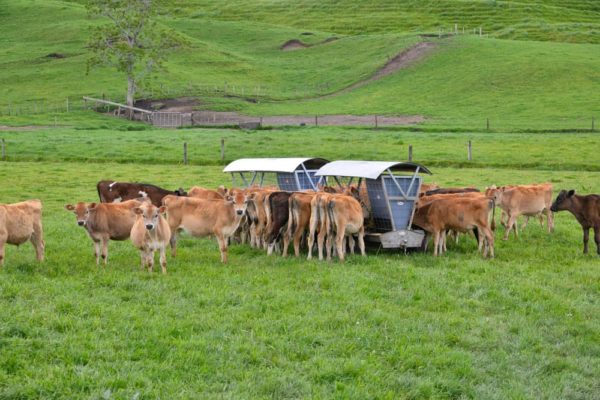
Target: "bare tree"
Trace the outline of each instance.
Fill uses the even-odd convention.
[[[163,67],[163,63],[169,52],[186,44],[186,41],[171,30],[163,28],[156,20],[159,4],[159,0],[90,0],[87,7],[90,17],[106,17],[111,23],[103,23],[93,28],[89,43],[92,55],[88,61],[88,72],[92,66],[105,65],[114,67],[120,72],[125,73],[127,80],[127,105],[131,107],[134,105],[135,94],[139,84],[148,74]],[[133,115],[130,109],[129,117]]]

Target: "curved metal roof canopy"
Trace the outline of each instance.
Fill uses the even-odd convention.
[[[316,172],[315,176],[330,176],[353,177],[373,179],[377,179],[380,175],[388,170],[393,171],[410,171],[414,173],[420,172],[432,174],[427,168],[419,164],[408,162],[371,161],[342,160],[340,161],[334,161],[327,164],[322,167]]]
[[[224,168],[223,172],[280,172],[291,173],[299,169],[304,163],[304,168],[309,169],[317,169],[328,163],[328,160],[320,158],[245,158],[233,161]]]

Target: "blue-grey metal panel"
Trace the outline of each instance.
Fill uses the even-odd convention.
[[[313,190],[313,186],[311,184],[311,180],[315,187],[320,177],[315,177],[316,170],[306,170],[306,174],[304,170],[298,170],[293,173],[277,173],[277,179],[278,185],[281,190],[288,191],[296,191]]]
[[[392,214],[394,230],[399,230],[408,229],[417,197],[421,181],[421,177],[415,177],[415,180],[409,192],[409,187],[413,178],[412,176],[394,176],[394,178],[387,176],[382,176],[388,199],[390,209]],[[401,188],[404,193],[403,195],[398,186]]]
[[[394,176],[395,181],[389,176],[384,175],[377,179],[366,179],[367,187],[371,209],[372,217],[375,227],[375,232],[388,232],[394,230],[408,229],[421,182],[421,178],[417,176]],[[409,187],[414,177],[414,182],[409,192]],[[403,195],[398,186],[403,190],[406,196]]]

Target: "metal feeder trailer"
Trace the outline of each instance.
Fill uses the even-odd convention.
[[[231,173],[234,187],[236,183],[236,174],[241,178],[242,184],[247,187],[255,185],[261,187],[263,186],[265,179],[265,174],[273,173],[276,174],[276,180],[280,189],[286,191],[291,191],[318,190],[318,185],[322,180],[318,177],[314,177],[317,170],[330,161],[320,158],[247,158],[233,161],[224,168],[223,172],[227,172]]]
[[[346,185],[350,185],[356,177],[358,188],[365,179],[371,211],[371,224],[366,227],[365,240],[378,243],[384,248],[410,248],[421,247],[425,234],[424,230],[410,230],[422,180],[418,173],[432,174],[427,168],[418,164],[410,162],[354,161],[332,161],[321,168],[316,173],[316,177],[333,177],[337,183],[342,186],[339,177],[350,178]],[[403,171],[402,175],[396,174]]]

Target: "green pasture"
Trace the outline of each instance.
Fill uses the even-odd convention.
[[[522,168],[546,170],[567,170],[600,171],[599,133],[508,133],[502,132],[480,133],[417,132],[389,129],[322,127],[294,127],[278,129],[249,131],[234,129],[188,129],[164,130],[151,128],[146,125],[107,117],[102,118],[91,112],[65,114],[58,117],[58,126],[28,131],[0,131],[0,138],[5,139],[7,159],[11,161],[50,161],[111,162],[145,164],[181,164],[183,160],[183,143],[188,143],[188,158],[191,165],[223,165],[238,158],[253,157],[288,157],[305,156],[332,159],[407,160],[409,144],[413,146],[413,160],[428,166],[479,168]],[[472,144],[473,161],[467,161],[467,148],[469,139]],[[220,140],[225,139],[225,160],[220,159]],[[92,116],[87,122],[83,122],[86,115]]]
[[[424,127],[485,131],[489,119],[491,130],[591,130],[592,119],[600,120],[599,75],[600,52],[598,48],[598,6],[590,1],[484,2],[480,1],[404,2],[400,5],[385,0],[371,1],[352,6],[347,2],[249,2],[240,0],[232,2],[173,2],[161,18],[161,23],[188,38],[189,46],[170,56],[166,64],[168,70],[152,75],[145,83],[137,96],[157,99],[190,96],[199,98],[199,109],[234,110],[253,115],[333,114],[424,115]],[[43,124],[53,123],[52,113],[65,109],[67,97],[73,109],[81,108],[80,96],[87,95],[123,101],[126,86],[124,77],[106,68],[95,68],[86,75],[86,42],[90,26],[103,22],[88,19],[84,8],[79,2],[58,1],[7,0],[0,11],[0,122],[4,123],[8,115],[28,116],[41,113],[47,116]],[[438,44],[437,49],[409,67],[355,90],[336,94],[339,90],[369,77],[401,51],[424,39]],[[495,19],[492,36],[462,35],[440,39],[418,35],[457,20],[462,15],[472,18],[467,26],[485,24]],[[279,47],[289,39],[300,39],[312,47],[283,53]],[[403,19],[413,21],[414,25],[402,25]]]
[[[179,139],[189,140],[192,161],[201,147],[204,164],[217,159],[219,137],[227,135],[228,156],[298,155],[300,151],[325,152],[317,155],[339,158],[351,151],[369,158],[379,149],[386,158],[393,156],[393,140],[417,139],[418,133],[315,129],[251,132],[205,130],[125,131],[115,130],[52,130],[10,133],[8,152],[18,149],[28,156],[19,162],[0,163],[0,197],[4,203],[39,197],[43,202],[47,261],[37,264],[31,245],[7,248],[6,264],[0,272],[0,399],[56,398],[128,399],[163,398],[387,398],[596,399],[600,366],[598,289],[600,280],[598,255],[582,255],[581,228],[570,214],[556,213],[556,232],[549,234],[533,221],[517,240],[501,241],[502,227],[496,233],[496,259],[482,260],[473,239],[465,236],[442,257],[369,249],[367,258],[352,256],[345,264],[268,256],[245,245],[231,245],[229,265],[222,265],[214,240],[183,237],[177,259],[168,258],[168,276],[139,271],[139,255],[129,242],[111,242],[108,268],[96,268],[91,242],[63,206],[68,202],[97,200],[95,184],[100,179],[152,182],[167,188],[231,184],[219,165],[178,165]],[[491,165],[473,168],[431,167],[435,174],[425,181],[455,186],[506,183],[553,182],[556,189],[573,188],[580,192],[600,192],[600,171],[588,171],[566,144],[575,142],[579,152],[590,146],[590,135],[540,135],[516,149],[517,135],[496,135],[497,154],[491,138],[483,151]],[[452,138],[464,148],[464,134],[446,134],[415,144],[415,155],[423,152],[451,163]],[[521,167],[518,154],[546,154],[550,165],[561,157],[568,158],[573,169]],[[349,136],[343,145],[309,139],[338,137]],[[395,136],[381,145],[368,135]],[[281,154],[266,154],[266,146],[281,150]],[[474,143],[485,143],[486,135],[478,135]],[[506,163],[493,166],[502,156]],[[560,147],[564,153],[552,158]]]

